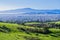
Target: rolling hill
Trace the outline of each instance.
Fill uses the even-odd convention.
[[[41,32],[45,32],[43,30],[45,29],[41,28],[34,26],[36,27],[30,26],[26,26],[19,24],[8,23],[0,22],[0,40],[60,40],[60,29],[54,28],[49,28],[49,30],[53,33],[46,33],[48,34],[40,33]],[[33,23],[34,24],[37,22]],[[59,23],[60,25],[60,22]]]

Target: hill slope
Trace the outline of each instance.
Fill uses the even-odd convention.
[[[26,27],[27,29],[33,29],[34,30],[38,29],[39,28],[31,27],[31,26],[23,26],[23,25],[18,25],[18,24],[11,24],[11,23],[0,23],[0,40],[52,40],[53,39],[53,40],[60,40],[60,36],[59,36],[60,34],[59,33],[60,33],[60,29],[55,29],[53,28],[53,29],[50,29],[53,33],[50,34],[41,34],[41,33],[37,33],[36,31],[35,33],[31,32],[30,31],[28,32],[28,30],[26,30]],[[21,28],[21,30],[20,29],[18,29],[18,27]],[[24,31],[23,29],[25,29]],[[22,29],[22,28],[24,28]],[[10,30],[10,31],[9,31]],[[59,35],[58,34],[59,34]]]

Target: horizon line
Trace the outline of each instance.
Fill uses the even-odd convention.
[[[30,9],[41,10],[60,10],[59,8],[51,8],[47,9],[35,8],[29,8]],[[0,10],[0,11],[4,11],[11,10],[23,9],[24,9],[28,7],[23,7],[25,8],[16,8],[8,9],[4,9]]]

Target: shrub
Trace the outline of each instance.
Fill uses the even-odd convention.
[[[10,32],[11,30],[4,25],[1,27],[0,28],[0,32]]]

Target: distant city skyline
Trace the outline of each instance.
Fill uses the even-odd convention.
[[[43,10],[48,9],[60,9],[60,0],[0,0],[0,10],[8,10],[15,9],[24,8],[28,8],[39,9],[40,10],[41,9],[45,9]]]

